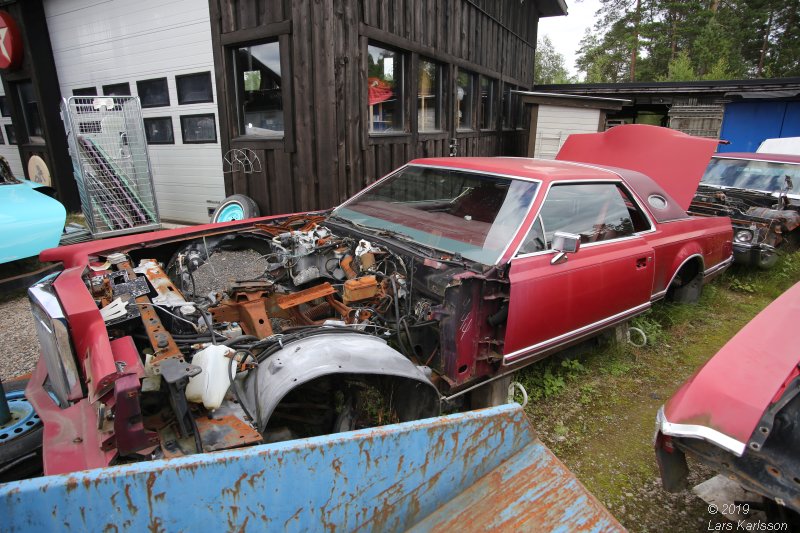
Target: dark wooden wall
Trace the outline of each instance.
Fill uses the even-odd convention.
[[[508,85],[529,89],[533,83],[533,68],[538,16],[536,1],[488,0],[209,0],[223,153],[232,148],[252,148],[261,160],[263,170],[248,175],[238,171],[225,176],[226,193],[244,193],[256,199],[263,213],[281,213],[331,207],[414,157],[449,156],[451,140],[456,138],[458,156],[524,155],[527,144],[526,129],[502,129],[501,93]],[[240,137],[236,115],[231,47],[277,38],[281,44],[285,135],[281,140]],[[410,133],[370,136],[367,100],[367,42],[385,45],[407,52],[410,62],[406,81],[407,109]],[[493,129],[456,133],[454,90],[457,67],[498,80]],[[445,63],[445,122],[441,133],[417,133],[414,91],[419,56]]]

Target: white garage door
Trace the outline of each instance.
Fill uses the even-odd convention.
[[[570,134],[577,133],[597,133],[600,117],[600,110],[546,105],[540,105],[538,111],[538,118],[535,139],[534,158],[554,159],[556,155]]]
[[[208,207],[224,198],[224,186],[219,138],[213,61],[208,2],[203,0],[47,0],[44,5],[62,96],[66,97],[78,94],[123,94],[125,90],[155,105],[143,108],[146,127],[151,128],[152,142],[148,144],[158,204],[162,219],[185,222],[208,222]]]

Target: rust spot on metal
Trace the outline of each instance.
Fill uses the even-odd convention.
[[[247,479],[248,475],[247,473],[242,473],[239,477],[232,488],[223,488],[221,492],[223,495],[230,494],[234,502],[238,499],[241,488],[241,484]]]
[[[294,520],[298,519],[300,514],[303,509],[303,507],[299,507],[296,511],[290,518],[285,521],[284,525],[284,529],[288,529],[288,524]]]

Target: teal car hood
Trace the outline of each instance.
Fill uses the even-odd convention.
[[[42,186],[26,180],[19,180],[20,183],[0,184],[0,264],[37,255],[43,250],[58,246],[66,218],[66,210],[60,202],[36,190]]]

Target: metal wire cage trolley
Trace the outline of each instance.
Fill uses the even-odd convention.
[[[87,97],[68,97],[61,102],[61,113],[65,126],[74,172],[78,185],[83,213],[93,237],[106,237],[161,228],[156,200],[139,99],[128,96],[91,96]]]

